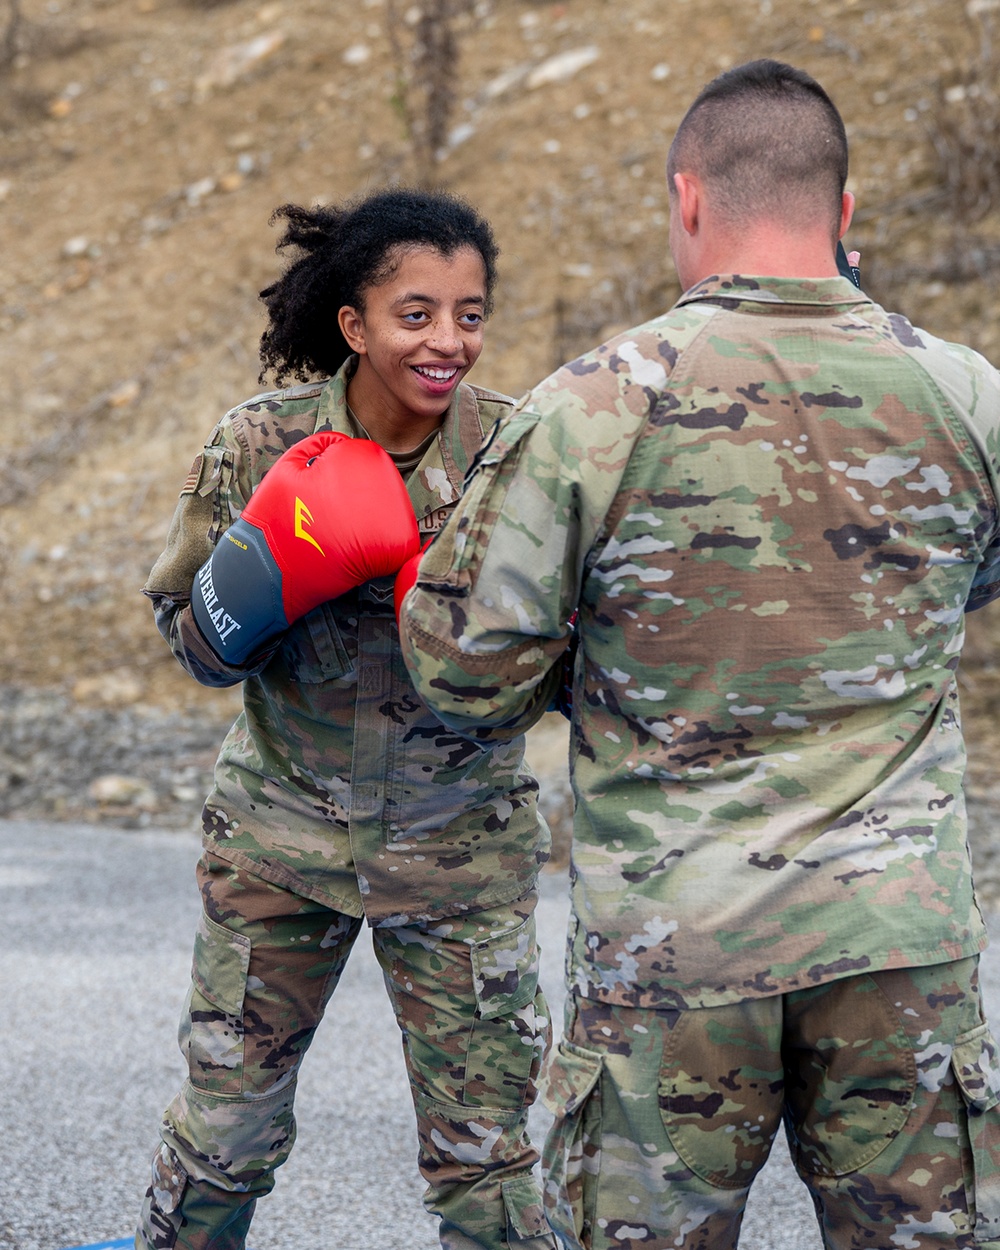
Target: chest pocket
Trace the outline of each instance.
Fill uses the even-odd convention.
[[[281,647],[281,653],[291,680],[305,684],[312,684],[339,679],[351,671],[354,666],[335,614],[329,603],[323,603],[295,623],[287,633]]]

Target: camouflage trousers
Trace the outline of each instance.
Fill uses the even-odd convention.
[[[298,1068],[338,982],[362,923],[262,880],[205,852],[197,870],[204,906],[195,943],[191,991],[179,1032],[190,1076],[166,1112],[135,1244],[138,1250],[242,1250],[256,1200],[273,1188],[275,1169],[288,1157],[295,1137],[294,1098]],[[546,1006],[538,988],[534,892],[507,905],[425,925],[372,929],[374,946],[400,1029],[417,1122],[419,1167],[427,1183],[425,1206],[439,1217],[440,1243],[449,1250],[547,1250],[555,1245],[542,1214],[541,1197],[531,1170],[538,1156],[526,1137],[526,1119],[549,1030]]]
[[[972,1246],[1000,1250],[1000,1072],[996,1046],[982,1015],[977,957],[951,963],[849,977],[809,990],[709,1009],[648,1011],[571,998],[567,1006],[566,1033],[547,1063],[541,1094],[556,1118],[542,1154],[545,1200],[549,1222],[565,1247],[589,1250],[726,1250],[737,1246],[747,1195],[783,1122],[795,1166],[812,1197],[827,1250],[966,1250]]]

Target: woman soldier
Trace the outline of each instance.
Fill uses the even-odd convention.
[[[547,855],[548,833],[536,809],[537,784],[523,762],[523,743],[480,746],[445,730],[420,702],[403,666],[393,610],[393,573],[446,519],[484,435],[512,401],[463,381],[480,354],[494,286],[497,249],[488,224],[461,201],[443,194],[392,189],[340,208],[278,208],[287,225],[280,245],[298,256],[262,296],[270,318],[261,340],[261,376],[306,383],[254,397],[223,416],[188,474],[167,540],[146,586],[160,631],[186,670],[207,686],[243,685],[243,710],[222,745],[203,815],[204,845],[197,871],[203,906],[180,1037],[190,1076],[167,1110],[135,1244],[142,1250],[242,1250],[257,1198],[268,1192],[294,1138],[293,1101],[297,1070],[366,919],[403,1037],[428,1208],[440,1218],[440,1244],[450,1250],[552,1247],[534,1178],[525,1120],[548,1030],[547,1009],[538,988],[534,916],[537,874]]]

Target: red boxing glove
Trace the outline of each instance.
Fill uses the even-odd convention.
[[[376,442],[325,431],[302,440],[279,458],[252,495],[239,520],[223,535],[212,557],[197,574],[192,593],[192,609],[199,627],[215,651],[228,664],[241,665],[295,621],[317,606],[372,578],[391,575],[420,548],[417,525],[406,487],[390,456]]]
[[[282,600],[289,623],[315,607],[368,580],[395,573],[419,545],[417,523],[404,482],[388,453],[377,442],[324,431],[301,441],[284,454],[267,473],[243,511],[241,519],[261,529],[282,573]]]
[[[417,573],[421,557],[433,540],[433,535],[424,542],[424,543],[418,552],[407,559],[397,574],[394,585],[394,604],[396,621],[398,628],[400,612],[403,600],[417,580]]]

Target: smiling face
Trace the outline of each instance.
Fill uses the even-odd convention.
[[[427,244],[400,249],[392,275],[385,282],[364,290],[364,308],[342,307],[338,319],[346,341],[359,356],[358,367],[348,386],[348,400],[357,417],[370,435],[390,450],[403,451],[415,446],[439,424],[459,383],[476,362],[482,350],[486,296],[486,274],[482,258],[472,246],[461,247],[448,257]]]

